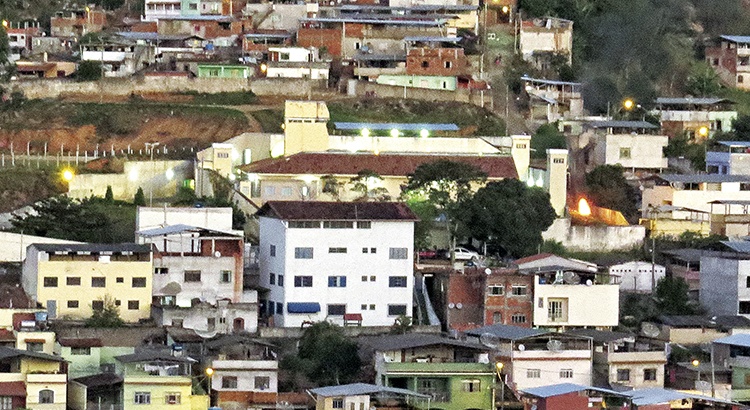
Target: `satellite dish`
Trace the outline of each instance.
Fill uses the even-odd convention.
[[[562,342],[558,340],[553,339],[548,341],[546,346],[549,351],[554,352],[559,352],[562,348]]]
[[[451,310],[452,309],[455,307],[455,304],[453,303],[449,303],[448,306]]]
[[[573,272],[568,271],[563,273],[563,283],[568,284],[580,284],[580,279],[579,275],[574,272]]]
[[[660,330],[657,326],[653,324],[648,322],[644,322],[643,324],[642,322],[642,328],[641,330],[643,334],[647,337],[652,338],[656,338],[660,334]]]
[[[456,306],[457,309],[462,309],[463,306],[462,303],[457,303]]]
[[[482,333],[479,338],[480,343],[487,347],[493,348],[493,349],[498,347],[500,342],[498,337],[496,335],[489,333]]]
[[[492,272],[490,268],[486,268],[484,272],[485,272],[486,275],[490,275]]]
[[[201,330],[193,329],[196,334],[201,337],[205,339],[209,339],[214,337],[217,335],[218,331],[215,330],[211,331],[206,330],[206,331]]]
[[[592,286],[593,284],[592,280],[588,279],[586,281],[586,286]]]
[[[517,344],[517,349],[520,351],[525,351],[525,345],[521,344],[519,344],[518,346]]]

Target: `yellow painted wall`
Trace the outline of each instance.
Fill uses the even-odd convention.
[[[30,313],[45,312],[45,309],[0,309],[0,328],[12,329],[13,324],[12,319],[14,314],[19,313]]]
[[[33,373],[54,373],[59,371],[60,367],[60,362],[25,357],[21,360],[21,364],[20,373],[26,374]]]
[[[27,397],[26,408],[37,410],[66,410],[67,396],[67,379],[65,374],[28,374],[26,381],[26,387]],[[54,393],[54,403],[39,404],[39,393],[43,390],[52,390]]]
[[[37,300],[45,307],[48,300],[57,300],[57,317],[67,317],[73,319],[86,319],[92,315],[92,302],[103,298],[108,295],[122,302],[119,308],[121,318],[127,322],[136,322],[140,319],[149,318],[152,289],[152,261],[111,261],[107,263],[96,261],[76,260],[72,261],[38,261]],[[93,277],[106,277],[105,287],[95,288],[90,285]],[[132,288],[132,281],[134,277],[146,277],[146,286],[141,288]],[[58,287],[44,287],[44,277],[58,277]],[[81,286],[66,286],[66,277],[81,277]],[[128,303],[132,300],[138,300],[138,310],[128,310]],[[79,300],[78,308],[67,308],[67,300]],[[117,278],[122,278],[122,283],[118,283]]]
[[[34,331],[32,332],[18,332],[16,336],[16,348],[22,350],[27,350],[26,340],[44,340],[43,353],[50,354],[54,354],[55,336],[55,332],[42,332]]]
[[[126,376],[124,381],[123,394],[123,404],[126,409],[135,407],[145,410],[198,410],[194,407],[194,402],[191,396],[192,386],[192,382],[189,377],[177,376]],[[150,404],[142,404],[136,405],[134,400],[136,392],[150,392]],[[180,404],[166,404],[166,395],[169,393],[180,393]],[[205,400],[206,406],[202,408],[207,409],[207,400]],[[201,399],[196,399],[199,403]]]
[[[328,147],[328,139],[327,122],[330,116],[325,102],[307,101],[286,101],[285,108],[285,121],[284,125],[285,137],[284,155],[288,156],[300,152],[320,152],[325,151]]]

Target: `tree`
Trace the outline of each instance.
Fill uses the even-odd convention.
[[[303,362],[301,367],[306,372],[306,376],[313,382],[319,385],[342,384],[348,383],[354,380],[360,369],[361,362],[358,355],[358,347],[356,343],[345,335],[342,328],[327,322],[319,322],[305,329],[299,343],[298,356]]]
[[[455,248],[455,241],[459,228],[460,216],[464,209],[464,205],[472,196],[472,185],[483,184],[487,177],[486,173],[480,169],[468,163],[445,160],[439,160],[434,162],[424,163],[416,168],[413,174],[409,175],[405,188],[405,192],[413,197],[422,197],[436,207],[446,218],[446,226],[451,242],[451,248]],[[451,260],[454,256],[451,251]]]
[[[32,235],[86,242],[105,243],[117,242],[123,240],[115,232],[115,225],[112,213],[116,210],[105,208],[102,198],[89,198],[82,200],[72,199],[66,196],[58,196],[43,200],[33,205],[33,212],[21,217],[15,215],[11,222],[16,230]],[[123,214],[122,210],[117,208],[116,212]],[[129,236],[132,236],[132,228]]]
[[[550,203],[548,194],[539,188],[531,188],[519,180],[509,179],[500,181],[490,183],[478,190],[471,200],[467,201],[466,223],[472,236],[483,241],[490,245],[504,249],[508,254],[518,257],[534,253],[543,242],[541,233],[551,225],[557,216]]]
[[[108,185],[106,190],[104,198],[105,202],[109,203],[113,203],[114,201],[112,187]]]
[[[145,206],[146,204],[145,194],[144,193],[142,187],[139,187],[134,197],[133,204],[137,206]]]
[[[340,199],[340,191],[342,184],[337,179],[334,175],[329,174],[321,177],[322,188],[322,192],[329,194],[337,201],[341,200]]]
[[[373,199],[381,201],[386,201],[391,199],[386,188],[379,186],[383,179],[381,175],[371,170],[367,169],[358,172],[357,176],[350,179],[349,183],[353,185],[351,189],[352,191],[361,193],[358,200],[364,200]]]
[[[95,61],[86,60],[80,62],[76,74],[78,81],[96,81],[101,79],[102,73],[102,67],[101,62]]]
[[[436,220],[440,214],[435,205],[425,200],[412,199],[407,201],[407,204],[412,211],[420,218],[415,224],[414,235],[414,243],[415,249],[426,249],[430,247],[431,241],[431,232],[435,225]]]
[[[714,96],[721,90],[721,83],[718,75],[713,68],[704,62],[696,63],[692,68],[685,84],[685,92],[696,97],[703,97]]]
[[[16,71],[15,68],[15,64],[10,59],[11,52],[9,38],[6,30],[4,26],[0,25],[0,79],[3,83],[9,81]]]
[[[114,300],[110,295],[105,295],[104,298],[99,300],[101,301],[103,306],[101,310],[94,309],[91,317],[85,323],[87,327],[104,328],[114,328],[121,327],[124,323],[119,314],[119,309]]]
[[[546,149],[567,149],[566,137],[557,129],[557,123],[551,123],[540,126],[532,137],[530,142],[531,150],[531,157],[541,159],[546,158]]]
[[[603,165],[595,168],[586,175],[586,184],[589,199],[597,206],[620,211],[625,218],[632,221],[638,217],[638,210],[636,204],[636,192],[634,188],[630,186],[624,176],[624,168],[619,165]]]
[[[662,315],[688,315],[697,313],[695,307],[690,301],[688,295],[689,289],[689,285],[683,278],[675,277],[664,277],[658,281],[655,293],[658,307]]]

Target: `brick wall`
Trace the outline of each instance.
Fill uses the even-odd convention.
[[[530,328],[533,322],[533,289],[532,280],[533,276],[525,275],[521,275],[514,271],[510,270],[494,270],[491,275],[487,276],[485,290],[485,304],[484,315],[485,325],[498,323],[518,326]],[[526,295],[513,295],[513,285],[520,286],[526,286]],[[493,286],[499,286],[503,288],[502,295],[491,295],[489,289]],[[513,322],[513,315],[523,315],[525,318],[525,323]],[[494,321],[499,314],[499,322]]]
[[[406,71],[407,75],[424,75],[447,76],[454,76],[461,75],[466,73],[469,65],[463,49],[455,48],[418,48],[410,50],[407,56]]]
[[[342,44],[342,31],[339,29],[325,29],[299,28],[297,35],[297,45],[301,47],[315,47],[320,48],[325,47],[328,54],[336,57],[341,56]]]

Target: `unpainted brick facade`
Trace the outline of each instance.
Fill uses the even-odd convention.
[[[308,28],[300,27],[297,33],[297,45],[301,47],[316,47],[321,49],[321,54],[327,53],[332,56],[340,56],[342,49],[342,29]],[[348,25],[346,30],[349,30]]]
[[[469,64],[463,49],[457,48],[417,48],[409,50],[407,57],[406,70],[407,75],[456,76],[466,74],[469,68]]]
[[[503,324],[531,328],[533,321],[533,276],[519,274],[515,269],[495,269],[487,277],[484,292],[485,297],[484,320],[484,325]]]

